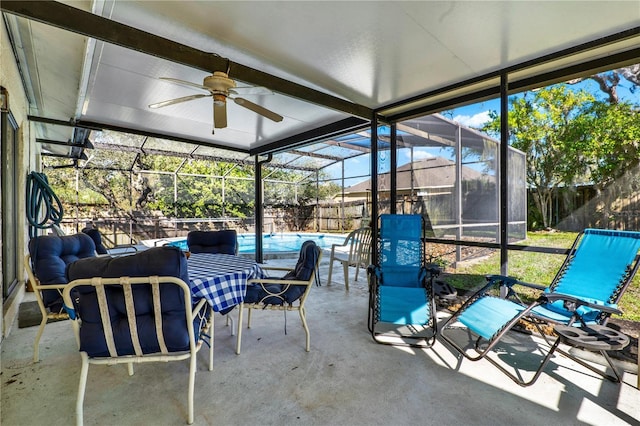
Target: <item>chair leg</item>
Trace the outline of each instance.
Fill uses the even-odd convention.
[[[300,317],[302,321],[303,327],[305,331],[306,337],[306,352],[310,352],[310,334],[307,322],[306,321],[306,316],[304,307],[301,307],[299,310]]]
[[[45,327],[47,323],[48,318],[45,311],[42,314],[42,320],[39,326],[39,328],[37,332],[34,344],[34,349],[33,362],[35,363],[39,362],[39,342],[43,333]]]
[[[543,360],[542,360],[532,378],[526,382],[507,370],[489,355],[494,346],[500,342],[503,335],[510,330],[517,319],[512,320],[484,349],[480,349],[479,344],[482,338],[478,338],[474,349],[478,355],[474,356],[470,355],[465,349],[461,347],[450,337],[444,332],[449,328],[449,324],[454,324],[462,308],[458,312],[448,319],[442,327],[439,336],[447,343],[463,356],[471,361],[477,361],[484,358],[491,363],[509,378],[519,385],[525,387],[533,384],[537,380],[555,352],[564,353],[557,347],[560,343],[560,338],[556,338]],[[531,307],[525,310],[525,314],[532,308]],[[520,315],[516,318],[519,318],[524,315]]]
[[[89,363],[88,356],[86,352],[80,352],[82,360],[82,364],[80,373],[80,377],[77,400],[76,403],[76,422],[77,426],[83,426],[83,404],[86,387],[88,373]]]
[[[490,362],[512,380],[520,386],[525,387],[533,384],[539,377],[545,368],[551,358],[556,351],[561,340],[558,338],[540,364],[538,368],[532,378],[528,381],[524,381],[513,374],[500,365],[489,355],[483,357]]]
[[[190,361],[189,380],[188,399],[188,424],[192,424],[194,420],[194,390],[195,384],[196,362],[196,353],[191,352]]]
[[[344,273],[345,291],[349,291],[349,273],[348,269],[349,267],[348,263],[342,263],[343,267]]]
[[[333,259],[330,259],[329,268],[329,270],[327,284],[329,286],[331,285],[333,264]]]
[[[228,312],[226,316],[226,325],[232,327],[230,328],[231,332],[231,336],[233,336],[235,331],[233,330],[235,330],[233,317],[231,316],[231,312]]]

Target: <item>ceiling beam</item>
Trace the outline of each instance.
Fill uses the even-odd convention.
[[[83,148],[85,147],[81,144],[74,143],[69,141],[58,141],[49,139],[37,138],[35,139],[36,143],[38,143],[56,145],[71,147]]]
[[[186,143],[231,151],[248,154],[248,150],[221,145],[205,141],[189,139],[160,133],[139,130],[112,125],[104,123],[76,120],[65,121],[43,117],[28,115],[28,120],[30,121],[48,124],[79,128],[97,131],[109,130],[117,132],[144,136],[173,141]]]
[[[247,83],[266,87],[278,93],[355,116],[369,119],[372,115],[372,109],[348,101],[229,60],[214,53],[205,52],[115,21],[54,1],[21,1],[1,0],[0,7],[2,11],[126,48],[208,72],[231,70],[233,78]]]
[[[108,143],[101,143],[95,142],[96,149],[113,151],[126,152],[148,155],[168,156],[180,158],[228,163],[252,167],[256,164],[253,156],[246,159],[228,158],[224,157],[199,154],[193,152],[189,153],[163,150],[121,145]],[[286,168],[301,171],[315,171],[316,169],[312,167],[298,166],[292,166]],[[101,169],[103,166],[86,166],[87,169]],[[265,166],[274,167],[279,167],[276,165],[268,164]],[[150,172],[147,170],[141,170],[144,172]],[[127,171],[130,169],[122,169]]]
[[[359,130],[369,125],[369,122],[355,117],[351,117],[333,123],[310,130],[257,148],[250,151],[250,155],[261,155],[269,153],[275,153],[289,150],[314,142],[353,131]]]
[[[342,148],[358,151],[364,154],[367,154],[371,152],[371,149],[367,147],[358,145],[352,144],[347,141],[338,141],[331,139],[333,140],[330,140],[324,141],[325,144],[330,145],[336,146]]]
[[[411,127],[410,126],[398,123],[397,125],[397,129],[415,136],[438,143],[442,144],[442,145],[451,147],[455,146],[455,141],[449,140],[445,138],[435,135],[429,133],[429,132]],[[418,146],[415,144],[407,144],[404,146],[413,147]]]
[[[105,150],[136,153],[138,154],[151,155],[168,156],[180,158],[186,158],[207,161],[214,161],[231,163],[252,166],[255,164],[253,157],[247,157],[251,160],[246,160],[234,158],[227,158],[219,156],[215,156],[199,154],[193,152],[178,152],[174,151],[131,146],[107,143],[99,142],[94,142],[95,148]]]
[[[322,159],[329,160],[336,162],[336,161],[340,161],[344,158],[332,155],[320,154],[313,152],[303,151],[295,149],[293,150],[287,152],[287,153],[300,156],[307,157]]]
[[[76,156],[72,155],[60,154],[44,152],[43,151],[40,155],[48,157],[65,158],[77,160],[87,160],[88,158],[85,153],[81,153],[81,154]]]

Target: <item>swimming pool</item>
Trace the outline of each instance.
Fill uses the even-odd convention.
[[[263,253],[280,253],[299,252],[303,242],[310,240],[315,241],[318,246],[323,249],[330,249],[333,244],[343,244],[346,237],[345,235],[340,235],[317,233],[276,233],[272,234],[263,234]],[[238,234],[239,254],[251,254],[255,253],[255,234]],[[186,251],[188,248],[186,238],[170,242],[168,245],[176,246]]]

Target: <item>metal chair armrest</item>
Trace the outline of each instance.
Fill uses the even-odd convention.
[[[515,285],[520,285],[531,288],[539,290],[544,290],[548,287],[542,285],[521,281],[513,277],[501,275],[487,275],[486,278],[489,282],[494,283],[499,282],[501,286],[511,287]]]
[[[563,301],[566,309],[573,312],[581,306],[584,306],[601,311],[611,314],[623,315],[622,311],[612,306],[595,303],[584,300],[574,296],[560,293],[547,293],[540,296],[539,301],[542,303],[551,303],[557,301]]]
[[[285,267],[266,266],[260,268],[264,271],[281,271],[288,272],[293,271],[293,268]]]

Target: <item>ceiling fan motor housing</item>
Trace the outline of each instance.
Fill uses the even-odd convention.
[[[225,72],[216,71],[211,75],[204,78],[203,86],[207,87],[212,94],[214,99],[214,103],[224,104],[229,93],[229,89],[236,87],[235,81],[229,78]]]

